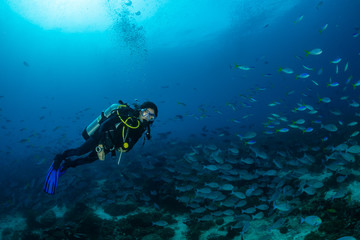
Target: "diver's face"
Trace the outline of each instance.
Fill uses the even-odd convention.
[[[154,109],[150,108],[145,108],[147,109],[143,109],[140,111],[140,115],[139,118],[141,122],[144,122],[144,120],[149,122],[153,122],[155,119],[155,113]]]

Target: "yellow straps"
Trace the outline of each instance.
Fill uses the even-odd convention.
[[[129,129],[128,128],[125,136],[125,126],[123,126],[122,134],[123,140],[123,146],[126,150],[129,146],[128,143],[127,144],[126,140],[128,133]]]
[[[122,158],[122,153],[127,151],[127,149],[129,146],[130,145],[126,142],[125,142],[128,135],[129,128],[127,128],[126,135],[125,134],[125,126],[123,126],[122,134],[123,140],[123,147],[120,147],[120,153],[118,161],[118,165],[120,164],[121,156]]]
[[[141,121],[137,120],[138,123],[137,126],[132,126],[127,123],[128,120],[131,119],[132,119],[132,117],[128,117],[125,121],[122,119],[120,115],[119,116],[120,120],[128,127],[132,129],[136,129],[140,126],[140,122]]]
[[[141,121],[137,120],[137,124],[138,122],[137,126],[132,126],[127,123],[128,120],[131,119],[132,119],[132,117],[128,117],[125,121],[121,118],[119,111],[119,108],[122,107],[128,107],[125,105],[119,105],[117,108],[117,114],[120,119],[122,122],[123,124],[132,129],[136,129],[140,126],[140,122]]]
[[[135,129],[139,128],[140,124],[140,122],[137,118],[137,126],[133,126],[127,123],[127,121],[130,119],[134,119],[131,117],[129,117],[124,121],[121,117],[119,112],[119,108],[122,107],[127,107],[127,105],[119,105],[117,108],[117,114],[121,121],[124,125],[122,131],[123,145],[124,146],[120,147],[121,151],[120,158],[119,156],[118,165],[120,162],[120,160],[123,152],[126,152],[129,147],[129,143],[126,142],[126,141],[130,127],[131,129]],[[125,130],[126,128],[126,132],[125,134]]]

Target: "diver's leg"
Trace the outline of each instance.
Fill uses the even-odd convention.
[[[79,147],[78,148],[70,149],[65,151],[61,154],[57,154],[55,157],[54,161],[54,165],[53,168],[57,170],[60,166],[62,161],[69,157],[74,156],[79,156],[94,150],[97,145],[97,141],[92,137],[91,137]]]
[[[94,151],[93,150],[90,154],[85,157],[76,159],[74,160],[65,160],[65,162],[62,166],[62,170],[65,170],[71,167],[75,167],[81,165],[91,163],[99,159],[96,152]]]
[[[93,150],[94,150],[97,145],[97,141],[92,137],[91,137],[79,147],[74,149],[69,149],[63,152],[61,155],[63,158],[67,158],[73,156],[79,156],[89,152]]]

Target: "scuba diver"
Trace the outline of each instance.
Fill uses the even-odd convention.
[[[44,186],[44,191],[49,194],[55,194],[59,177],[63,175],[68,168],[78,166],[84,164],[91,163],[97,160],[105,160],[105,155],[110,152],[112,156],[116,156],[116,151],[120,152],[118,162],[119,163],[123,152],[129,152],[145,131],[147,140],[151,139],[150,128],[158,114],[157,106],[152,102],[145,102],[139,106],[135,104],[135,109],[119,100],[119,104],[113,104],[109,107],[97,118],[88,126],[83,130],[82,135],[86,141],[80,147],[66,150],[61,154],[56,155],[53,162],[48,171]],[[87,156],[78,158],[74,160],[67,159],[73,156],[80,156],[89,153]]]

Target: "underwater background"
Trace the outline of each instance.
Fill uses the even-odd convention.
[[[360,0],[235,0],[231,1],[117,0],[76,1],[6,0],[0,2],[0,207],[0,239],[265,239],[360,239],[360,147],[359,142],[360,94]],[[159,115],[152,127],[152,140],[144,142],[142,137],[132,151],[123,155],[119,166],[115,157],[70,169],[60,179],[56,195],[48,195],[42,191],[46,173],[56,154],[83,144],[82,130],[109,106],[121,100],[129,104],[152,101],[158,105]]]

